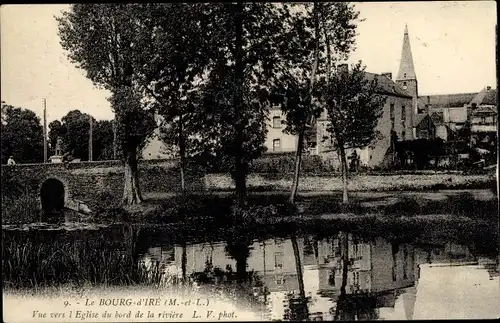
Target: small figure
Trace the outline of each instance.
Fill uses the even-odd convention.
[[[13,156],[10,156],[7,162],[7,165],[14,165],[16,164],[13,158]]]
[[[359,168],[359,157],[356,151],[357,150],[353,150],[352,154],[347,158],[350,159],[350,163],[349,167],[351,172],[357,172]]]

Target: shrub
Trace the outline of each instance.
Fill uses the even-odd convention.
[[[295,155],[283,153],[284,154],[272,154],[266,155],[258,159],[254,160],[250,168],[250,172],[255,173],[293,173],[295,169]],[[301,163],[301,172],[316,172],[314,173],[330,172],[334,171],[333,167],[328,163],[323,161],[321,157],[316,155],[303,155]]]
[[[40,203],[37,195],[31,195],[24,194],[20,196],[15,198],[8,198],[2,199],[2,224],[12,224],[31,223],[39,221],[40,217]]]
[[[421,212],[421,208],[419,204],[413,199],[408,197],[401,197],[396,203],[389,205],[385,209],[385,214],[390,215],[405,216],[418,214]]]

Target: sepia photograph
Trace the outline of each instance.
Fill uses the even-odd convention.
[[[2,280],[3,322],[155,322],[500,319],[500,226],[498,188],[498,70],[497,10],[496,1],[272,2],[242,2],[11,4],[0,6]]]

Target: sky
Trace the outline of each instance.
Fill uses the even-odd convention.
[[[412,51],[419,87],[419,94],[437,94],[478,92],[486,86],[496,87],[495,37],[496,5],[494,1],[456,1],[430,2],[377,2],[355,3],[363,21],[358,23],[357,50],[351,55],[350,62],[361,60],[369,72],[378,73],[392,72],[394,78],[397,74],[402,47],[404,28],[408,26]],[[9,104],[33,110],[38,116],[43,117],[43,98],[47,99],[47,122],[63,117],[71,110],[77,109],[90,114],[99,120],[114,118],[107,98],[109,93],[94,87],[91,81],[86,78],[84,72],[68,61],[65,52],[60,45],[54,15],[60,15],[61,10],[67,9],[69,5],[2,5],[0,9],[1,57],[1,99]]]

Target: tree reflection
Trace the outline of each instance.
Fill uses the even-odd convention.
[[[187,246],[185,241],[183,241],[181,246],[182,248],[181,262],[182,280],[183,284],[186,284],[187,282]]]
[[[340,290],[340,294],[337,300],[334,316],[334,320],[373,320],[378,318],[378,315],[376,311],[376,297],[368,293],[364,293],[358,290],[353,290],[348,293],[347,289],[349,269],[353,262],[349,255],[349,235],[342,231],[339,235],[340,258],[341,264],[342,280]]]
[[[308,320],[309,316],[308,305],[308,300],[305,293],[304,280],[300,255],[300,252],[296,236],[292,234],[291,240],[295,261],[296,270],[298,283],[299,287],[299,298],[291,297],[289,301],[289,319],[293,321],[301,321]]]
[[[247,271],[247,261],[250,254],[250,248],[251,240],[244,238],[239,238],[227,241],[226,251],[230,257],[236,260],[236,282],[240,284],[246,282],[248,278]]]

